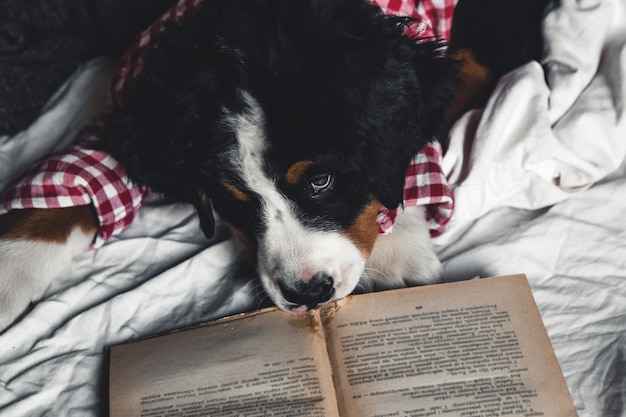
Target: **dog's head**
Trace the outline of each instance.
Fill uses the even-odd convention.
[[[157,46],[145,52],[142,71],[111,118],[111,147],[132,178],[158,192],[195,204],[205,233],[213,233],[212,208],[238,231],[255,251],[258,271],[267,293],[279,307],[300,312],[325,301],[346,296],[355,289],[378,234],[376,218],[381,206],[393,209],[402,204],[405,173],[411,157],[444,129],[446,106],[452,91],[453,65],[441,55],[441,44],[416,41],[404,35],[408,20],[386,16],[367,0],[203,0],[199,8],[180,25],[169,26],[157,39]]]

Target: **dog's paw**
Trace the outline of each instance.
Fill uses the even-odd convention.
[[[424,213],[423,207],[408,207],[398,215],[391,234],[378,237],[371,255],[367,262],[365,271],[360,284],[362,289],[369,290],[387,289],[439,283],[443,281],[443,267],[434,251]]]
[[[75,256],[86,251],[93,241],[97,228],[95,218],[89,205],[64,209],[47,209],[15,210],[0,217],[0,331],[5,329],[27,310],[30,304],[39,300],[52,281],[69,265]]]

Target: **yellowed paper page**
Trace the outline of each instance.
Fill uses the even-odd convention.
[[[238,318],[221,321],[210,325],[111,348],[110,389],[110,417],[219,416],[290,416],[333,417],[338,415],[323,333],[318,316],[309,315],[295,316],[280,311],[266,310],[243,319]]]
[[[326,328],[329,349],[335,369],[336,388],[342,417],[433,416],[518,416],[572,417],[576,415],[569,393],[525,277],[521,275],[430,286],[355,296],[340,302],[335,313],[328,316]]]

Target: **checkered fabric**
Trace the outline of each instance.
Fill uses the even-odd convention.
[[[445,40],[449,40],[453,14],[457,0],[427,0],[417,1],[417,6],[415,0],[371,0],[376,4],[386,13],[403,16],[409,16],[420,21],[422,23],[414,28],[412,34],[416,34],[422,37],[432,38],[433,37]]]
[[[104,126],[99,124],[88,128],[78,143],[61,153],[51,156],[31,169],[22,180],[7,190],[0,198],[0,215],[13,209],[36,208],[57,208],[93,204],[100,224],[100,230],[93,247],[99,247],[111,237],[121,232],[132,222],[148,191],[130,182],[120,164],[99,146],[99,133]],[[436,236],[442,232],[450,218],[453,207],[452,192],[447,185],[440,166],[441,148],[437,142],[429,145],[413,159],[407,174],[404,206],[426,205],[431,235]],[[163,30],[165,22],[174,21],[179,22],[199,5],[202,0],[180,0],[163,17],[141,33],[122,58],[115,72],[111,86],[111,96],[114,103],[120,104],[130,82],[140,73],[142,65],[141,53],[145,48],[154,47],[153,36]],[[413,0],[373,0],[385,13],[412,16],[423,22],[409,29],[409,35],[448,39],[455,0],[423,0],[416,6]],[[397,211],[383,208],[379,216],[379,232],[385,234],[391,232]]]
[[[426,207],[426,215],[431,237],[439,236],[444,230],[452,215],[454,204],[454,200],[452,191],[448,184],[441,167],[442,153],[441,145],[437,141],[427,144],[411,161],[405,177],[403,207],[422,205]],[[389,210],[383,206],[378,216],[379,233],[386,235],[391,233],[399,209]]]
[[[0,213],[15,209],[40,208],[61,208],[92,204],[98,219],[100,228],[94,247],[100,246],[112,236],[121,232],[131,223],[140,207],[146,190],[131,183],[122,167],[115,159],[99,146],[100,131],[104,128],[102,124],[96,124],[85,130],[81,139],[74,145],[57,155],[52,156],[32,168],[23,179],[3,193]]]

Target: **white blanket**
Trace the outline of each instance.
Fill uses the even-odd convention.
[[[626,79],[624,0],[584,1],[562,0],[562,6],[546,18],[547,54],[543,66],[533,62],[504,77],[486,108],[468,113],[451,131],[452,144],[444,160],[457,197],[456,215],[450,229],[435,242],[449,281],[516,273],[527,274],[580,417],[626,416],[626,197],[626,168],[622,163],[626,149],[626,127],[623,114]],[[107,416],[107,346],[265,305],[253,272],[244,267],[242,249],[219,220],[215,237],[207,241],[199,231],[198,220],[190,207],[156,199],[149,200],[130,229],[98,250],[80,256],[31,311],[0,336],[0,416]],[[106,85],[88,80],[106,80],[111,64],[98,59],[81,69],[32,128],[15,138],[0,138],[0,188],[22,173],[26,166],[58,145],[60,138],[72,138],[89,113],[101,108]]]

